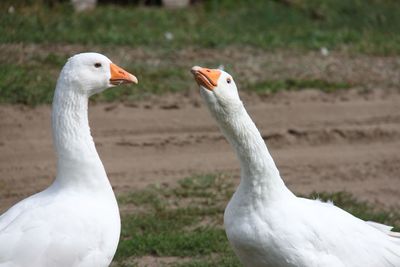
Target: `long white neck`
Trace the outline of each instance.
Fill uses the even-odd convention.
[[[88,96],[75,90],[69,87],[77,86],[78,85],[69,79],[65,70],[61,74],[57,84],[53,101],[52,118],[53,139],[58,158],[57,171],[57,176],[55,182],[56,185],[92,188],[105,187],[109,187],[109,183],[102,163],[96,150],[90,131],[88,120]]]
[[[241,101],[231,105],[222,112],[213,112],[221,129],[227,139],[234,148],[241,165],[241,180],[239,190],[244,190],[245,194],[250,195],[257,199],[270,199],[283,193],[291,193],[286,187],[272,158],[263,139],[260,134],[256,126],[246,111]]]

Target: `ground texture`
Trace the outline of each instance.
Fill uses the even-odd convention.
[[[400,192],[400,93],[395,90],[352,90],[329,93],[308,90],[300,92],[284,92],[264,97],[242,92],[242,97],[249,112],[263,135],[288,187],[295,192],[305,194],[314,191],[349,191],[362,200],[367,200],[383,207],[399,207],[398,196]],[[132,104],[92,104],[89,109],[92,132],[99,152],[117,195],[152,184],[175,184],[177,180],[194,174],[215,173],[230,173],[238,183],[239,167],[238,162],[232,150],[221,134],[195,91],[193,95],[173,94]],[[0,111],[0,212],[17,201],[46,187],[54,179],[56,162],[52,146],[50,126],[50,106],[31,108],[15,105],[2,105]]]

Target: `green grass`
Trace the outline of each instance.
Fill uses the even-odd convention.
[[[229,71],[234,75],[240,90],[254,91],[260,94],[285,90],[292,90],[315,89],[327,92],[351,88],[359,84],[363,85],[363,81],[359,80],[353,83],[343,82],[338,82],[312,78],[308,79],[285,78],[268,80],[261,76],[261,81],[249,83],[247,70],[234,65],[236,59],[212,57],[193,59],[189,56],[182,56],[178,62],[174,59],[179,52],[167,52],[160,50],[154,50],[150,55],[157,61],[162,58],[161,62],[154,64],[153,59],[145,60],[134,60],[116,59],[117,63],[137,76],[139,80],[139,85],[123,86],[112,88],[92,97],[91,101],[121,101],[126,102],[133,101],[153,95],[159,95],[170,92],[183,92],[197,88],[189,70],[193,62],[205,66],[218,66],[220,62],[225,62]],[[68,57],[67,53],[54,52],[40,53],[27,59],[23,63],[18,63],[18,55],[0,51],[0,59],[5,59],[0,65],[0,103],[23,104],[34,106],[40,104],[47,104],[51,103],[57,78],[62,67]],[[104,51],[106,55],[108,50]],[[232,51],[240,51],[235,49]]]
[[[63,64],[58,63],[48,63],[41,61],[27,62],[27,65],[7,64],[0,63],[0,103],[24,104],[33,106],[45,103],[51,103],[57,78],[58,73],[61,69]],[[196,85],[188,71],[189,67],[177,66],[173,67],[163,66],[152,67],[147,64],[134,63],[124,67],[128,70],[132,70],[139,78],[139,84],[131,86],[121,86],[109,89],[99,94],[92,97],[92,101],[134,101],[152,95],[159,95],[169,92],[180,92],[193,89]],[[253,91],[260,94],[267,93],[274,93],[280,91],[296,91],[306,89],[317,89],[328,93],[333,91],[351,88],[356,85],[345,82],[334,82],[318,79],[291,79],[269,80],[247,84],[238,74],[238,80],[242,82],[241,90]],[[55,57],[51,53],[50,58]],[[215,66],[218,64],[211,64]]]
[[[32,71],[29,66],[22,66],[0,64],[0,102],[30,104],[30,105],[38,103],[49,103],[51,100],[53,87],[55,82],[50,80],[48,75],[47,77],[44,72]]]
[[[50,53],[44,57],[33,56],[32,59],[22,64],[15,63],[17,55],[10,55],[6,53],[1,55],[4,59],[0,64],[0,103],[14,103],[31,105],[35,105],[43,103],[51,103],[56,82],[57,77],[62,65],[66,62],[66,58],[60,56],[53,53]]]
[[[123,216],[123,224],[120,244],[115,259],[119,261],[134,256],[142,256],[146,255],[161,256],[194,257],[203,257],[210,256],[216,253],[221,253],[224,257],[231,252],[226,240],[225,233],[221,226],[225,200],[232,194],[231,188],[223,176],[203,175],[182,180],[176,188],[170,188],[150,187],[145,190],[132,193],[120,199],[121,205],[133,205],[142,211],[128,215]]]
[[[0,103],[23,104],[34,106],[40,104],[47,103],[51,103],[58,75],[67,58],[66,56],[52,53],[43,57],[35,57],[21,64],[15,64],[11,62],[4,63],[0,63]],[[94,101],[104,101],[108,102],[117,100],[122,101],[128,101],[140,99],[149,95],[182,91],[194,84],[193,80],[190,76],[188,71],[189,67],[185,68],[178,66],[172,68],[168,66],[161,66],[153,67],[148,64],[138,63],[133,62],[123,67],[128,70],[132,70],[140,78],[139,85],[127,86],[121,86],[107,90],[91,98]]]
[[[122,214],[122,226],[121,239],[114,262],[114,266],[135,266],[137,260],[144,256],[163,257],[175,257],[174,261],[167,266],[192,267],[215,266],[228,267],[241,266],[228,244],[223,228],[223,213],[226,205],[234,191],[234,184],[231,182],[232,178],[225,175],[201,175],[183,179],[176,187],[150,186],[146,189],[130,193],[120,198],[119,203],[122,208],[127,207],[132,211]],[[379,210],[367,203],[358,201],[350,194],[342,192],[334,193],[314,193],[307,197],[321,199],[325,201],[331,200],[338,206],[365,220],[370,220],[396,226],[400,226],[400,214],[390,211]]]
[[[18,42],[37,43],[70,43],[100,45],[121,45],[182,48],[191,45],[206,47],[222,47],[234,44],[243,44],[266,48],[310,48],[350,46],[356,50],[374,53],[400,53],[400,47],[400,19],[398,15],[400,3],[394,0],[329,0],[323,1],[311,0],[283,0],[229,1],[210,0],[185,10],[166,10],[159,8],[138,7],[133,5],[124,6],[100,5],[95,11],[76,15],[67,3],[55,5],[51,8],[38,4],[29,5],[15,4],[17,10],[13,13],[3,13],[0,17],[0,43],[14,43]],[[2,1],[2,10],[7,10],[13,1]],[[164,33],[171,32],[175,37],[171,40],[166,40]]]
[[[192,65],[197,64],[213,67],[222,63],[230,70],[240,70],[244,58],[237,55],[256,51],[260,55],[268,51],[291,51],[295,53],[304,53],[310,50],[318,51],[322,47],[351,54],[400,55],[400,2],[395,0],[262,0],[248,1],[206,0],[185,10],[167,10],[162,8],[133,5],[100,5],[93,11],[75,14],[68,1],[23,0],[19,1],[4,0],[0,4],[0,8],[3,12],[0,17],[0,65],[0,103],[17,103],[36,105],[51,102],[56,79],[60,69],[72,52],[92,50],[111,55],[118,55],[112,59],[126,59],[121,65],[134,72],[139,78],[139,86],[113,88],[95,97],[94,101],[127,101],[139,99],[149,95],[184,91],[194,87],[188,70]],[[347,82],[321,80],[315,76],[303,81],[297,77],[279,77],[269,81],[262,77],[247,84],[248,77],[238,75],[234,78],[245,88],[259,93],[314,88],[330,91],[353,86]],[[264,67],[257,67],[253,75],[259,75]],[[7,12],[11,4],[15,9],[14,13]],[[167,39],[165,33],[172,33],[173,39]],[[32,48],[19,52],[19,46]],[[229,48],[236,54],[230,60]],[[190,56],[187,51],[193,49]],[[186,54],[179,54],[184,49]],[[272,62],[262,62],[267,65]]]

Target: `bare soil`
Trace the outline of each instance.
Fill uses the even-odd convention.
[[[288,92],[267,96],[259,96],[242,92],[242,97],[249,112],[259,128],[275,160],[283,178],[290,189],[299,194],[305,194],[315,191],[349,191],[359,198],[386,208],[400,208],[400,92],[396,90],[383,90],[348,90],[329,94],[316,91]],[[239,164],[232,150],[221,134],[195,90],[193,94],[172,94],[135,103],[91,104],[89,110],[92,133],[101,157],[117,195],[155,183],[172,185],[182,178],[194,174],[222,172],[230,174],[235,183],[239,181]],[[50,184],[56,173],[56,160],[52,145],[50,119],[51,106],[30,107],[3,104],[0,108],[0,212],[29,195],[43,189]]]

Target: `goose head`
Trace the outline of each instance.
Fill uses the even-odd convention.
[[[71,85],[72,86],[66,86],[66,90],[76,90],[78,93],[90,96],[103,91],[106,89],[117,85],[129,83],[137,83],[138,81],[136,77],[128,72],[119,67],[104,55],[96,53],[83,53],[72,56],[65,65],[60,76],[63,81]]]
[[[211,69],[195,66],[191,70],[194,77],[200,88],[200,92],[207,105],[213,114],[223,114],[227,115],[235,111],[236,107],[241,107],[242,105],[235,82],[230,74],[220,69]]]

